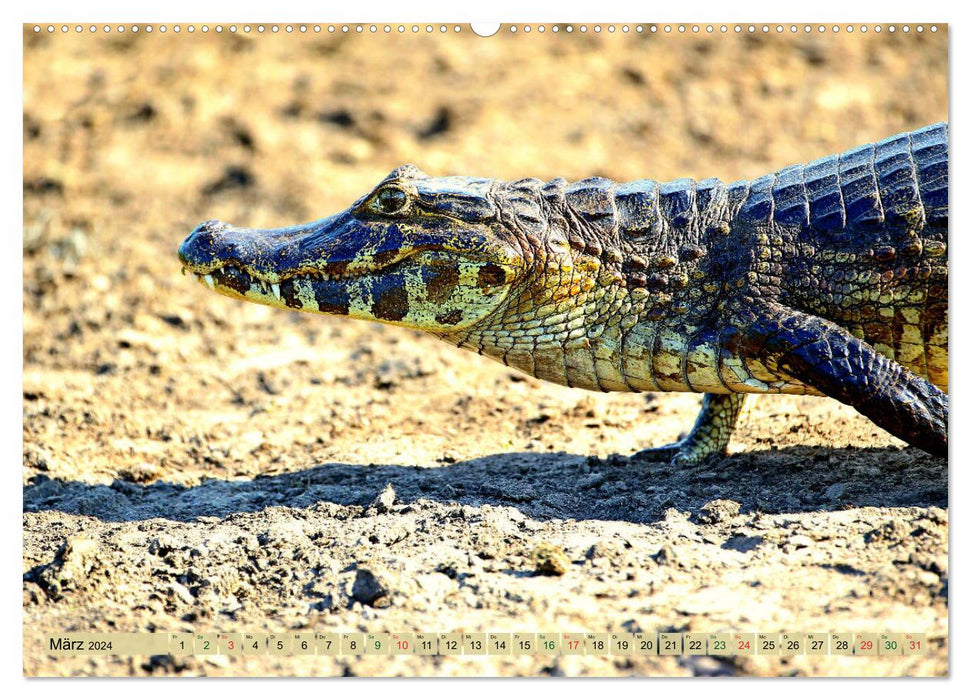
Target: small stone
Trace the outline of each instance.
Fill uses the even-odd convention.
[[[724,549],[745,553],[753,550],[760,546],[765,540],[759,536],[735,536],[724,542],[721,546]]]
[[[156,480],[159,476],[159,470],[157,466],[152,464],[143,462],[129,467],[120,471],[119,476],[125,480],[137,483],[149,483]]]
[[[151,541],[148,546],[149,553],[161,557],[165,556],[171,551],[182,548],[182,543],[176,538],[166,533],[162,533]]]
[[[385,607],[377,603],[386,603],[386,599],[390,592],[390,585],[385,571],[372,567],[358,567],[351,591],[351,598],[364,604],[379,607]]]
[[[801,535],[795,535],[789,538],[788,543],[796,548],[804,548],[812,546],[815,542],[808,536],[800,534]]]
[[[671,545],[664,545],[654,557],[655,561],[660,565],[675,566],[675,567],[680,565],[680,559],[675,550]]]
[[[380,513],[385,513],[389,511],[395,502],[396,494],[391,483],[388,483],[371,505]]]
[[[719,499],[708,502],[702,506],[697,517],[699,522],[706,524],[714,524],[724,522],[738,515],[740,511],[740,503],[732,500],[724,499]]]
[[[836,483],[826,489],[825,494],[826,498],[832,501],[842,498],[846,490],[845,484],[841,483]]]
[[[433,573],[420,575],[416,577],[415,582],[418,588],[429,600],[436,601],[441,601],[444,597],[458,588],[457,584],[444,574],[435,572]]]
[[[928,553],[916,552],[912,552],[908,558],[908,562],[923,569],[934,573],[942,578],[948,577],[948,560],[946,555],[942,556],[935,556]]]
[[[543,575],[552,575],[559,576],[566,573],[570,565],[570,561],[561,547],[544,542],[539,544],[533,549],[532,556],[536,572]]]
[[[47,471],[51,468],[52,460],[49,452],[43,448],[37,447],[28,447],[25,452],[24,457],[24,466],[27,468],[33,468],[42,471]]]
[[[78,536],[68,538],[57,554],[53,562],[40,573],[38,584],[53,598],[60,598],[65,591],[77,589],[80,581],[87,577],[97,561],[98,545],[94,540]]]
[[[912,527],[898,519],[894,519],[887,522],[872,530],[864,534],[864,540],[867,544],[881,542],[890,545],[906,541],[910,536]]]
[[[25,606],[40,603],[44,598],[42,591],[38,585],[29,581],[25,581],[23,587],[23,603]]]
[[[173,582],[168,586],[167,593],[170,598],[176,598],[189,605],[194,604],[195,600],[192,594],[187,587],[177,582]]]
[[[608,540],[609,541],[601,541],[594,544],[589,547],[585,555],[587,559],[592,561],[599,558],[606,558],[609,560],[613,560],[622,554],[621,549],[616,543]]]
[[[597,488],[606,482],[607,478],[605,474],[596,471],[595,473],[591,474],[582,480],[577,484],[578,488],[582,490],[594,489]]]
[[[673,507],[667,507],[663,513],[663,519],[666,523],[671,524],[683,523],[686,522],[690,513],[683,512]]]

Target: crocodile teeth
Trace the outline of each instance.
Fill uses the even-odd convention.
[[[202,277],[204,282],[209,289],[214,289],[214,282],[212,276],[208,274]]]
[[[273,295],[277,300],[281,300],[281,293],[279,284],[271,284],[271,288]]]

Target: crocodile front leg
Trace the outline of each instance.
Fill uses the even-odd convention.
[[[723,455],[728,453],[728,445],[734,430],[739,420],[748,413],[754,400],[754,395],[738,393],[728,394],[713,394],[709,393],[704,395],[702,406],[693,428],[685,438],[669,445],[641,450],[633,455],[633,460],[650,462],[659,461],[669,462],[674,466],[687,466],[697,464],[715,455]]]

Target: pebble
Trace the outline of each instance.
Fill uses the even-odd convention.
[[[560,576],[566,573],[570,565],[570,561],[562,548],[556,545],[544,542],[537,545],[532,552],[532,557],[535,567],[536,572],[540,574]]]
[[[733,550],[740,552],[748,552],[753,550],[760,546],[764,540],[762,536],[736,536],[729,539],[721,545],[723,549]]]
[[[94,540],[80,536],[75,536],[67,539],[51,564],[40,574],[39,583],[52,597],[59,598],[66,591],[78,588],[78,582],[87,577],[96,562],[99,546]]]
[[[391,588],[387,572],[377,568],[372,567],[358,566],[351,591],[351,598],[364,604],[373,606],[389,596]]]
[[[589,476],[581,480],[576,486],[580,489],[594,489],[605,483],[607,479],[605,474],[597,472],[589,475]]]
[[[389,511],[394,504],[396,499],[396,493],[391,483],[388,483],[378,496],[372,503],[372,506],[380,513],[385,513]]]
[[[167,592],[168,596],[177,598],[186,604],[194,604],[195,600],[192,594],[187,587],[177,582],[173,582],[168,585]]]
[[[33,468],[42,471],[46,471],[50,470],[52,462],[53,461],[48,451],[39,447],[28,447],[24,455],[24,466],[27,468]]]
[[[698,521],[705,524],[712,524],[721,523],[731,519],[739,514],[741,505],[736,501],[725,499],[719,499],[708,502],[702,506],[698,515]]]
[[[676,552],[675,548],[670,545],[663,545],[654,558],[659,565],[676,566],[682,565],[681,564],[680,558]]]
[[[123,478],[136,483],[149,483],[159,478],[160,472],[158,466],[150,463],[143,462],[131,466],[120,471],[119,475]]]
[[[846,490],[845,484],[841,483],[836,483],[827,488],[825,492],[826,498],[832,501],[842,498]]]
[[[810,547],[816,543],[809,536],[800,534],[801,535],[794,535],[787,540],[789,544],[797,548],[803,548]]]

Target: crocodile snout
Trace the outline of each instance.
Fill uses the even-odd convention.
[[[191,267],[210,265],[218,259],[216,255],[217,240],[220,235],[228,227],[223,223],[217,220],[209,220],[197,226],[181,244],[178,250],[179,258],[183,264]]]

